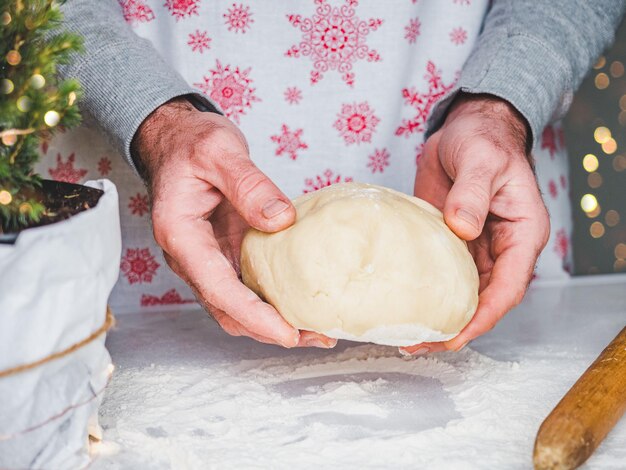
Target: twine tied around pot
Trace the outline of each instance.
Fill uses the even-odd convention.
[[[66,356],[86,345],[90,343],[109,330],[115,325],[115,318],[107,305],[106,317],[104,323],[95,331],[90,335],[82,340],[73,344],[66,348],[60,351],[52,353],[45,357],[35,361],[10,368],[0,371],[0,379],[9,376],[17,374],[40,366],[44,364]]]

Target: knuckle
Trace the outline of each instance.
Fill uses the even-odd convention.
[[[246,164],[244,168],[235,169],[234,174],[234,193],[236,198],[241,201],[251,201],[253,194],[257,192],[266,182],[266,177],[250,163],[251,164]]]

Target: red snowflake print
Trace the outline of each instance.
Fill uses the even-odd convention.
[[[466,42],[467,38],[468,37],[467,32],[464,28],[460,27],[457,27],[452,30],[449,35],[450,36],[450,40],[453,44],[458,45],[464,44]]]
[[[176,21],[195,15],[198,15],[198,11],[200,0],[166,0],[164,6],[170,11],[171,15],[175,17]]]
[[[343,104],[337,119],[334,124],[334,128],[337,129],[347,145],[354,144],[359,144],[362,142],[371,142],[372,136],[376,127],[380,120],[374,113],[366,101],[361,103]]]
[[[420,143],[416,148],[416,153],[415,162],[417,166],[423,155],[424,149],[424,143]]]
[[[252,80],[249,76],[251,69],[249,68],[242,70],[238,66],[222,65],[218,59],[215,69],[209,70],[209,75],[203,77],[203,82],[194,84],[218,104],[227,116],[237,123],[240,123],[240,116],[245,114],[246,108],[251,108],[253,102],[259,102],[260,100],[255,94],[255,89],[251,86]]]
[[[569,250],[569,238],[564,228],[557,231],[555,239],[555,246],[554,248],[556,252],[562,260],[565,260],[568,254]]]
[[[415,18],[410,20],[408,25],[405,28],[405,40],[406,38],[411,45],[416,42],[418,37],[420,33],[421,24],[418,18]]]
[[[299,104],[302,98],[302,92],[299,88],[295,87],[290,87],[285,90],[284,94],[286,102],[290,104]]]
[[[313,178],[305,178],[305,188],[302,192],[307,193],[312,192],[318,190],[336,183],[347,182],[352,182],[354,178],[350,177],[344,177],[342,181],[341,175],[334,175],[333,171],[327,168],[322,175],[317,175]]]
[[[396,130],[395,134],[399,136],[403,135],[407,137],[416,132],[424,132],[427,119],[435,104],[439,100],[449,91],[453,88],[454,82],[447,85],[443,83],[440,72],[432,61],[428,61],[426,68],[427,73],[423,76],[428,85],[428,90],[424,93],[418,91],[414,88],[406,88],[401,91],[406,105],[413,107],[418,112],[412,119],[404,119],[401,124]]]
[[[288,155],[292,160],[296,160],[299,150],[303,150],[308,148],[308,145],[301,140],[303,129],[297,129],[294,131],[289,130],[287,125],[283,124],[281,130],[281,134],[277,135],[271,136],[271,140],[277,144],[277,148],[275,152],[275,156],[281,156],[284,154]]]
[[[567,187],[567,179],[565,175],[561,175],[559,179],[560,179],[560,184],[563,189],[566,189]]]
[[[374,153],[368,157],[369,161],[367,167],[371,169],[372,173],[378,172],[383,173],[386,167],[389,166],[389,161],[390,155],[387,149],[381,149],[383,150],[375,149]]]
[[[187,43],[191,48],[192,52],[198,52],[202,53],[206,50],[210,49],[210,45],[211,39],[208,35],[208,31],[201,31],[197,30],[193,33],[189,34]]]
[[[358,0],[345,0],[345,5],[332,7],[328,4],[328,0],[315,0],[316,12],[311,18],[305,18],[298,14],[287,15],[288,21],[302,32],[302,38],[299,44],[294,45],[284,54],[289,57],[310,57],[313,63],[313,69],[310,75],[311,85],[319,82],[327,71],[334,70],[340,73],[343,81],[350,86],[354,86],[355,76],[352,71],[353,65],[356,61],[363,60],[370,62],[377,62],[381,60],[380,54],[375,50],[370,48],[366,42],[368,34],[378,29],[383,22],[381,19],[373,18],[364,21],[355,14],[355,8],[358,4]]]
[[[148,248],[129,249],[126,250],[126,254],[122,258],[120,268],[122,272],[130,284],[141,283],[151,283],[160,265],[155,261],[154,257],[150,252]]]
[[[148,294],[143,294],[140,301],[140,305],[143,307],[151,306],[172,305],[180,305],[184,304],[195,303],[195,299],[190,298],[184,299],[176,289],[170,289],[161,296],[150,295]]]
[[[234,3],[232,5],[223,16],[225,19],[225,23],[228,27],[228,30],[237,33],[245,33],[250,27],[254,20],[250,11],[250,7],[242,4],[238,5]]]
[[[73,153],[68,156],[67,162],[63,162],[61,154],[57,154],[57,164],[56,168],[49,168],[48,172],[51,177],[52,178],[57,181],[72,183],[78,183],[87,174],[88,170],[86,169],[74,169],[75,158],[75,154]]]
[[[110,159],[108,157],[104,156],[104,157],[100,158],[97,164],[97,168],[100,175],[103,176],[108,176],[112,169],[112,163]]]
[[[548,186],[549,192],[552,198],[556,198],[558,194],[558,190],[557,185],[555,181],[551,179],[549,182]]]
[[[122,8],[124,18],[126,22],[132,25],[144,22],[149,22],[155,19],[154,11],[148,6],[144,0],[117,0]]]
[[[544,128],[541,139],[541,148],[549,151],[551,159],[553,159],[555,154],[559,150],[558,143],[559,137],[553,126],[549,125]]]
[[[147,213],[149,209],[148,198],[147,194],[137,193],[136,195],[129,198],[128,208],[130,209],[132,215],[136,215],[140,217]]]

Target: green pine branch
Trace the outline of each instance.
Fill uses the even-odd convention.
[[[48,137],[60,126],[67,128],[77,125],[80,121],[80,116],[76,103],[81,94],[78,82],[74,80],[58,81],[57,76],[57,66],[68,62],[73,53],[82,51],[82,37],[62,30],[62,15],[55,0],[0,0],[0,233],[15,232],[39,220],[46,210],[34,197],[34,192],[40,185],[40,177],[34,173],[34,166],[39,158],[38,145],[41,138]]]

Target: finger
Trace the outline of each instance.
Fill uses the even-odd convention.
[[[471,340],[491,330],[506,313],[521,302],[532,276],[533,269],[539,252],[533,245],[519,244],[507,249],[496,259],[488,285],[480,295],[478,309],[469,324],[454,338],[444,343],[448,350],[458,350],[465,346]]]
[[[212,181],[231,203],[250,226],[266,232],[278,231],[288,227],[295,222],[296,211],[291,202],[266,175],[261,172],[245,155],[227,158],[219,158],[215,163],[215,171],[212,177]]]
[[[248,337],[262,343],[283,346],[275,340],[254,333],[245,328],[244,326],[222,311],[215,308],[210,308],[211,314],[224,331],[232,336],[243,336]]]
[[[441,165],[438,155],[438,145],[441,133],[437,132],[430,137],[424,145],[423,155],[418,163],[416,174],[414,189],[414,195],[430,203],[434,206],[441,210],[443,209],[446,195],[452,186],[452,182]]]
[[[298,344],[299,347],[314,347],[327,349],[334,348],[337,343],[337,339],[331,338],[316,332],[311,331],[301,330],[300,333],[300,340]]]
[[[263,301],[240,282],[232,266],[220,251],[213,236],[209,222],[200,219],[182,223],[168,229],[166,236],[162,235],[157,240],[165,252],[168,263],[192,288],[201,302],[206,305],[221,310],[245,327],[249,331],[257,335],[274,340],[286,347],[295,347],[299,340],[299,332],[285,321],[273,307]],[[155,227],[155,238],[162,232]]]
[[[404,355],[420,356],[438,352],[442,352],[447,350],[443,342],[426,342],[410,346],[400,347],[399,348],[400,353]]]
[[[461,158],[455,174],[454,182],[447,196],[444,206],[444,217],[447,224],[459,237],[465,240],[473,240],[479,236],[482,231],[489,211],[491,200],[495,193],[495,179],[497,175],[497,168],[481,157],[468,154]]]

